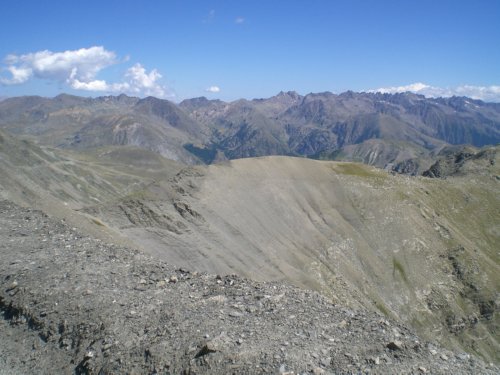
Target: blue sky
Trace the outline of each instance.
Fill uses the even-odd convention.
[[[295,90],[302,94],[325,91],[335,92],[377,90],[392,92],[410,90],[431,96],[464,95],[500,102],[500,1],[419,0],[415,1],[313,1],[125,1],[26,1],[1,1],[0,46],[0,96],[34,95],[53,96],[62,92],[94,96],[124,92],[137,96],[153,95],[175,100],[200,96],[230,100],[273,96],[281,90]]]

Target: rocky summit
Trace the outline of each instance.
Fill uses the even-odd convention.
[[[373,373],[378,374],[412,373],[417,374],[496,374],[500,369],[466,353],[447,350],[438,344],[420,339],[411,329],[382,315],[362,309],[351,309],[333,303],[316,292],[298,289],[282,283],[260,283],[233,275],[219,276],[176,268],[130,248],[107,243],[84,234],[60,220],[52,218],[39,211],[20,207],[8,201],[0,201],[0,308],[2,315],[0,322],[0,373],[5,374],[52,374],[56,373],[99,374],[341,374]]]

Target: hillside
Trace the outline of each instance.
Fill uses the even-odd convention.
[[[440,180],[395,176],[358,164],[310,161],[306,159],[278,157],[240,160],[181,173],[174,181],[180,194],[166,201],[160,189],[147,189],[146,199],[126,199],[116,204],[88,208],[87,212],[97,216],[154,255],[179,265],[209,272],[235,273],[258,280],[283,280],[305,288],[317,290],[343,305],[369,308],[411,324],[425,337],[435,337],[454,348],[473,348],[489,358],[498,360],[498,313],[496,289],[499,284],[499,262],[496,246],[499,240],[498,159],[496,155],[496,165],[487,167],[488,175]],[[166,221],[151,221],[151,216],[160,218],[162,214],[170,218]]]

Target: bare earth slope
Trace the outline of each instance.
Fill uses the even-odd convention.
[[[9,147],[14,140],[4,136],[0,154],[5,161],[2,165],[1,195],[21,203],[48,202],[43,209],[56,215],[71,210],[72,225],[93,233],[107,232],[109,238],[127,240],[155,257],[188,269],[223,274],[235,273],[259,281],[279,280],[318,291],[335,302],[351,308],[367,308],[411,325],[422,337],[435,339],[447,347],[480,355],[490,361],[499,362],[499,268],[500,218],[498,152],[493,147],[486,158],[470,158],[460,166],[460,173],[446,179],[414,178],[391,175],[383,171],[360,164],[315,161],[301,158],[273,157],[239,160],[207,167],[182,168],[147,155],[136,149],[107,149],[91,154],[61,156],[60,151],[39,148],[29,143],[17,143],[18,147]],[[30,199],[23,192],[28,186]],[[37,161],[34,167],[29,164],[32,159]]]
[[[276,373],[285,374],[363,373],[368,372],[385,374],[418,373],[448,374],[497,373],[499,369],[463,353],[446,350],[436,344],[422,341],[411,331],[399,324],[362,309],[352,309],[333,304],[317,293],[298,289],[279,283],[268,284],[255,282],[235,276],[220,277],[177,269],[135,250],[108,244],[82,234],[59,220],[55,220],[38,211],[22,208],[7,201],[0,201],[0,351],[0,374],[219,374],[223,373],[246,374]]]
[[[239,160],[206,168],[185,169],[169,181],[158,181],[137,197],[131,197],[103,206],[93,206],[85,209],[155,256],[178,265],[208,272],[235,273],[257,280],[285,280],[298,286],[316,290],[345,305],[367,307],[411,324],[424,336],[435,337],[451,347],[467,349],[497,361],[499,350],[498,323],[498,291],[500,271],[497,246],[500,241],[498,228],[500,221],[498,185],[498,156],[494,153],[496,162],[478,165],[477,172],[445,180],[397,176],[360,164],[314,161],[300,158],[272,157]]]
[[[498,180],[492,175],[450,179],[442,181],[394,176],[362,165],[312,161],[303,159],[275,157],[232,162],[230,166],[212,165],[196,196],[200,206],[192,205],[205,218],[210,235],[206,243],[212,243],[215,255],[224,247],[226,252],[220,256],[239,272],[267,279],[266,270],[273,268],[273,276],[291,281],[297,285],[316,289],[346,304],[358,303],[374,307],[390,316],[396,316],[417,327],[421,333],[439,337],[452,345],[463,345],[498,359],[499,345],[498,287],[500,283],[498,254],[500,211]]]

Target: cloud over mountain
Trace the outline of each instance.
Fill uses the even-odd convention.
[[[424,95],[428,97],[441,97],[462,96],[466,96],[475,99],[479,99],[485,101],[500,102],[500,85],[482,86],[466,85],[450,88],[443,88],[429,85],[421,82],[417,82],[409,85],[380,88],[373,90],[369,90],[369,92],[394,93],[411,92]]]
[[[207,92],[213,93],[217,93],[220,92],[220,88],[217,86],[211,86],[207,88],[204,90]]]
[[[25,83],[32,79],[42,79],[67,85],[73,89],[78,90],[115,93],[120,92],[130,93],[136,95],[152,95],[160,97],[167,97],[167,91],[159,81],[163,76],[155,69],[148,72],[139,62],[128,69],[120,82],[110,82],[96,78],[102,71],[111,66],[122,62],[117,57],[115,52],[106,50],[103,46],[92,46],[94,47],[56,52],[45,50],[20,55],[10,54],[4,60],[6,75],[0,76],[0,82],[4,85],[16,85]]]
[[[151,95],[159,97],[164,97],[166,93],[165,89],[157,81],[162,78],[162,75],[155,69],[147,73],[145,68],[139,63],[138,63],[133,66],[127,70],[126,77],[130,86],[130,91],[140,94],[140,93],[144,93],[147,95]]]

